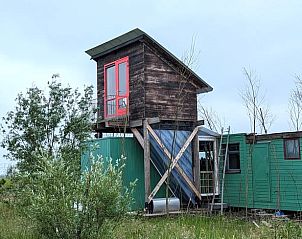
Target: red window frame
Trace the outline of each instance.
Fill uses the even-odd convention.
[[[127,56],[122,58],[104,65],[104,93],[105,91],[104,98],[104,114],[105,118],[111,118],[128,114],[129,102],[129,57]],[[115,65],[115,98],[113,99],[108,100],[107,97],[107,69],[111,67]],[[122,63],[126,63],[126,93],[122,95],[119,94],[119,64],[121,64]],[[107,108],[108,101],[115,101],[115,114],[112,114],[108,115]],[[122,99],[126,99],[126,107],[122,108],[119,107],[119,100],[124,100]]]

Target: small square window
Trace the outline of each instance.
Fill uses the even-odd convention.
[[[226,172],[229,173],[240,173],[240,156],[239,143],[235,143],[233,144],[229,144],[228,147],[228,153],[226,165]],[[223,146],[222,144],[222,149],[223,155],[225,155],[226,147],[225,143]]]
[[[293,160],[300,159],[300,145],[299,138],[295,138],[297,139],[284,139],[284,159],[287,160]]]

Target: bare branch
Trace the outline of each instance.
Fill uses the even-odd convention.
[[[300,76],[298,75],[295,76],[296,81],[295,83],[295,87],[291,92],[289,99],[288,105],[289,109],[290,122],[290,126],[293,130],[297,131],[301,130],[302,122],[302,80]]]
[[[198,112],[200,116],[205,122],[205,126],[212,130],[216,132],[220,132],[220,129],[224,126],[224,122],[222,122],[221,118],[218,114],[218,113],[213,110],[213,108],[204,106],[199,99],[198,104]]]
[[[275,118],[273,114],[271,113],[270,108],[267,104],[265,106],[265,94],[260,92],[261,86],[260,81],[255,72],[252,71],[246,68],[243,68],[243,72],[246,78],[247,82],[245,87],[240,94],[245,106],[247,110],[247,113],[249,117],[251,128],[251,132],[255,134],[257,131],[257,124],[262,134],[263,131],[266,135]]]

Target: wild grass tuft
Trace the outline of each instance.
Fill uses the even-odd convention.
[[[20,217],[14,209],[13,207],[6,203],[4,203],[0,202],[0,239],[35,239],[42,238],[37,235],[37,234],[32,226],[31,222],[29,222],[25,219]]]
[[[232,216],[210,216],[185,214],[176,216],[151,218],[146,218],[138,216],[129,216],[122,220],[110,233],[110,235],[103,235],[104,238],[135,239],[202,239],[256,239],[260,238],[291,239],[302,238],[302,224],[291,221],[271,221],[265,224],[258,220],[259,229],[251,220],[245,220]],[[13,207],[9,206],[8,204],[0,203],[0,239],[37,239],[42,237],[36,233],[31,223],[17,214]]]
[[[260,228],[258,228],[250,221],[243,220],[239,218],[226,216],[213,216],[209,217],[201,215],[183,215],[181,216],[154,218],[131,218],[124,221],[115,229],[113,238],[127,238],[166,239],[192,239],[196,238],[201,239],[203,238],[208,239],[247,239],[270,238],[286,238],[290,239],[295,238],[302,238],[302,225],[292,222],[271,222],[272,227],[268,227],[258,222],[260,224]]]

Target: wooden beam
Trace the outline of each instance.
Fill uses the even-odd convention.
[[[148,118],[148,124],[153,124],[160,123],[160,121],[161,121],[159,117],[155,117],[151,118]]]
[[[131,128],[131,130],[133,134],[138,141],[139,143],[142,147],[144,150],[144,140],[140,133],[139,132],[136,128]]]
[[[140,120],[134,120],[130,121],[129,125],[130,125],[131,128],[135,128],[138,127],[143,126],[143,120],[139,119]],[[161,121],[159,117],[155,117],[151,118],[146,119],[148,120],[148,124],[153,124],[160,123],[160,121]]]
[[[203,126],[204,124],[204,120],[199,120],[195,123],[195,127],[198,126]]]
[[[148,130],[156,141],[160,146],[163,150],[167,157],[171,160],[172,160],[172,156],[170,152],[169,152],[165,146],[161,141],[160,139],[154,131],[150,126],[151,125],[147,125],[147,128]]]
[[[149,134],[147,129],[148,121],[146,118],[144,121],[143,134],[144,132],[144,170],[145,188],[145,202],[148,202],[148,196],[149,196],[151,191],[150,176],[150,147]]]
[[[133,128],[139,127],[143,125],[143,121],[141,119],[139,120],[133,120],[129,122],[130,127]]]
[[[196,195],[200,200],[201,198],[201,196],[199,191],[194,185],[188,177],[182,168],[177,164],[175,166],[176,169],[179,173],[184,179],[191,189]],[[166,148],[152,128],[148,125],[147,128],[148,129],[150,133],[163,150],[167,157],[172,161],[173,159],[170,153]],[[154,194],[153,196],[155,196]]]
[[[200,186],[200,167],[199,150],[199,143],[198,134],[196,134],[193,140],[193,148],[192,146],[193,152],[193,166],[194,182],[195,186],[199,192],[200,193],[201,193]]]
[[[148,198],[148,203],[151,201],[160,188],[167,178],[169,174],[177,164],[182,155],[185,151],[198,131],[199,127],[196,127],[188,138],[185,143],[176,156],[172,161],[169,167],[164,174],[151,193]],[[199,198],[201,197],[200,194],[198,194]]]

